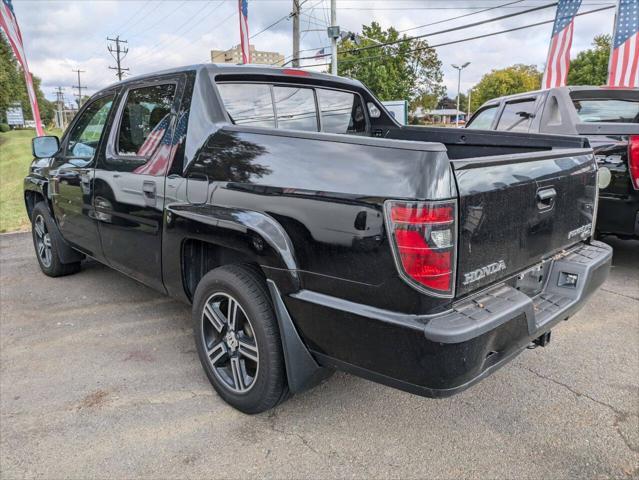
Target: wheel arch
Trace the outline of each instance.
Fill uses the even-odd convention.
[[[207,272],[220,266],[232,264],[250,264],[258,268],[265,280],[272,279],[284,292],[297,291],[300,287],[296,261],[291,240],[282,226],[272,217],[263,213],[249,210],[205,205],[190,205],[177,207],[167,207],[164,252],[176,259],[170,252],[180,252],[178,261],[170,260],[165,256],[168,267],[165,272],[167,283],[176,283],[175,273],[179,271],[179,289],[191,301],[198,283]],[[175,291],[176,285],[167,285],[168,291]]]
[[[48,182],[45,180],[36,178],[30,177],[25,178],[24,185],[24,198],[25,206],[29,220],[32,220],[32,215],[33,209],[38,202],[45,202],[50,213],[53,215],[52,207],[49,199],[48,198]]]

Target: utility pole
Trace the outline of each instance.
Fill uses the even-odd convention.
[[[470,62],[467,62],[460,66],[456,65],[450,65],[454,68],[458,70],[458,79],[457,100],[457,104],[456,123],[456,127],[460,126],[459,125],[460,98],[461,78],[461,71],[469,65],[470,65]]]
[[[78,85],[71,88],[77,88],[78,92],[77,97],[78,95],[78,99],[77,101],[78,105],[78,109],[81,107],[82,103],[82,89],[86,90],[87,88],[86,86],[82,86],[81,81],[81,73],[85,73],[86,72],[79,69],[75,70],[71,70],[77,73]]]
[[[58,127],[63,130],[65,129],[64,108],[64,98],[63,87],[59,86],[56,91],[56,99],[57,111]]]
[[[469,89],[468,91],[468,95],[467,116],[466,120],[467,122],[470,117],[471,113],[471,101],[472,89]]]
[[[337,75],[337,39],[339,36],[339,28],[337,25],[336,0],[331,0],[331,24],[330,28],[332,31],[332,35],[330,31],[328,36],[331,36],[331,71],[333,75]]]
[[[108,68],[113,70],[117,70],[116,74],[119,80],[122,81],[123,72],[129,70],[129,68],[123,68],[121,65],[122,60],[125,58],[128,52],[128,47],[121,48],[120,45],[121,44],[129,43],[125,40],[120,40],[119,35],[114,39],[107,37],[107,41],[115,42],[115,47],[112,45],[108,45],[108,50],[113,57],[116,61],[117,66],[113,67],[109,66]]]
[[[293,22],[293,57],[292,66],[296,68],[300,67],[299,66],[300,32],[300,0],[293,0],[293,8],[292,12]]]

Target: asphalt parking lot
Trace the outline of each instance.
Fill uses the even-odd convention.
[[[339,373],[310,392],[296,396],[270,413],[248,417],[227,406],[212,390],[200,366],[192,339],[189,307],[173,301],[105,267],[90,262],[80,274],[53,280],[39,273],[29,234],[0,235],[0,473],[3,478],[140,478],[205,477],[242,478],[250,476],[285,478],[453,478],[636,478],[639,474],[639,242],[609,240],[615,249],[614,266],[609,279],[577,316],[555,328],[550,346],[527,351],[491,377],[458,396],[440,400],[425,399]]]

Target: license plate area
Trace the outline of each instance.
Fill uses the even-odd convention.
[[[515,281],[515,288],[525,294],[531,297],[534,297],[541,293],[546,282],[551,263],[549,260],[538,264],[517,275]]]

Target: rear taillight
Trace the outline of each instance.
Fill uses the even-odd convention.
[[[401,276],[415,288],[435,296],[452,297],[454,293],[456,254],[456,201],[419,202],[387,201],[384,206],[388,230],[394,257]]]
[[[628,166],[632,184],[635,189],[639,190],[639,135],[631,135],[629,139],[628,152]]]

